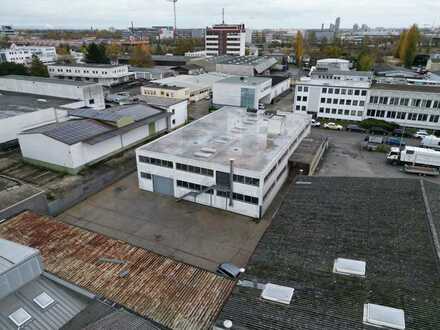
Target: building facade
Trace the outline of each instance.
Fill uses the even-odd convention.
[[[261,112],[255,114],[238,107],[225,107],[188,125],[136,150],[139,182],[140,189],[158,193],[233,212],[255,218],[261,219],[289,175],[288,160],[301,142],[310,132],[310,119],[302,114],[282,113],[282,115],[266,116]]]
[[[151,106],[156,107],[165,110],[170,114],[169,121],[169,125],[170,129],[174,129],[183,125],[187,122],[188,118],[188,101],[185,99],[177,99],[161,97],[151,96],[140,96],[140,100],[145,103]]]
[[[246,33],[246,29],[244,24],[235,25],[225,24],[218,24],[220,25],[215,25],[206,29],[205,41],[205,45],[206,55],[211,56],[227,55],[244,56],[245,54]]]
[[[128,65],[83,64],[67,65],[49,65],[48,69],[50,77],[69,80],[82,81],[94,82],[108,87],[119,84],[135,80],[135,73],[129,72]]]
[[[294,111],[302,112],[310,114],[315,118],[323,118],[347,120],[359,121],[364,119],[365,107],[368,100],[368,95],[370,83],[366,82],[331,80],[320,80],[304,79],[297,83],[295,88]]]
[[[327,58],[329,59],[324,59],[318,60],[316,64],[316,68],[319,70],[334,70],[349,71],[350,69],[350,62],[347,60],[335,58]]]
[[[336,80],[355,81],[359,81],[372,82],[374,74],[370,71],[360,71],[326,70],[323,71],[319,70],[313,70],[310,75],[312,79]]]
[[[160,97],[175,99],[180,99],[182,100],[189,99],[190,93],[189,89],[184,87],[180,87],[174,86],[163,85],[152,82],[141,87],[141,95],[145,96]]]
[[[44,64],[54,63],[57,59],[57,56],[55,47],[25,46],[17,46],[14,44],[8,49],[0,49],[0,62],[12,62],[17,64],[30,65],[33,56],[37,56]]]

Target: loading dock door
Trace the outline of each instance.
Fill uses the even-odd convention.
[[[174,186],[173,179],[155,175],[153,175],[153,186],[154,192],[170,196],[174,196]]]

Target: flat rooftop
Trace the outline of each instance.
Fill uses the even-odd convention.
[[[97,64],[87,63],[83,64],[77,63],[79,64],[52,64],[48,66],[53,67],[76,67],[95,68],[117,68],[124,67],[128,66],[126,64],[122,65],[101,64]]]
[[[423,93],[439,93],[440,95],[440,86],[424,86],[420,85],[400,84],[392,84],[394,83],[385,84],[375,83],[377,84],[372,84],[371,88],[374,89],[378,89],[396,91],[420,92]]]
[[[36,188],[28,184],[18,182],[18,181],[6,178],[7,177],[0,176],[0,212],[16,204],[33,196],[37,194],[42,194],[43,192]]]
[[[313,76],[325,74],[334,75],[346,76],[350,76],[367,77],[372,78],[374,74],[372,71],[356,71],[352,70],[348,71],[342,70],[314,70],[311,75]]]
[[[1,80],[4,79],[19,80],[26,81],[30,81],[43,83],[63,85],[76,86],[82,86],[97,85],[97,83],[83,81],[65,80],[60,79],[56,78],[50,78],[31,76],[11,75],[7,75],[9,76],[4,76],[0,77],[0,92],[1,90]]]
[[[440,305],[439,262],[427,210],[431,209],[434,222],[440,224],[440,186],[417,179],[299,177],[288,193],[276,216],[260,241],[241,279],[263,285],[271,283],[294,288],[295,292],[289,304],[275,303],[261,298],[262,288],[237,285],[219,316],[219,325],[225,320],[232,320],[235,329],[279,329],[360,330],[377,329],[363,324],[363,306],[368,303],[403,309],[405,314],[406,330],[440,329],[440,315],[437,310]],[[338,258],[366,261],[365,277],[341,275],[333,272],[334,261]]]
[[[370,83],[369,82],[361,81],[351,81],[328,79],[320,79],[302,78],[297,84],[313,86],[321,86],[326,87],[324,86],[336,87],[357,88],[364,88],[366,89],[370,87]]]
[[[153,106],[162,107],[169,107],[183,102],[187,102],[187,100],[181,99],[168,98],[164,97],[152,96],[139,95],[138,98],[142,101],[149,105]]]
[[[254,86],[258,85],[263,84],[268,81],[272,81],[270,77],[267,78],[263,77],[240,77],[236,76],[238,77],[231,77],[224,79],[218,82],[220,83],[235,84],[249,86]]]
[[[231,77],[231,75],[220,73],[214,72],[210,72],[212,73],[208,73],[197,75],[180,75],[152,81],[152,83],[157,84],[171,86],[176,86],[182,88],[188,88],[192,89],[207,88],[211,87],[216,82],[222,80],[226,78]]]
[[[73,102],[72,99],[59,98],[47,96],[43,96],[32,94],[22,93],[8,92],[0,90],[0,119],[12,117],[39,110],[62,106]]]
[[[226,106],[208,115],[151,143],[141,147],[137,150],[147,151],[169,155],[228,166],[231,158],[235,159],[235,166],[238,168],[261,172],[283,151],[287,144],[300,135],[309,124],[310,120],[308,116],[300,114],[286,113],[271,118],[261,113],[255,114],[249,113],[243,108]],[[285,130],[279,135],[268,134],[269,120],[285,120]],[[199,157],[200,152],[203,152],[203,147],[215,150],[209,157]]]

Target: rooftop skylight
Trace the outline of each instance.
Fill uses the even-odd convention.
[[[292,297],[293,297],[294,289],[289,287],[282,286],[270,283],[266,284],[264,289],[262,292],[261,297],[264,299],[284,304],[290,304]]]
[[[364,277],[366,273],[366,262],[357,260],[347,259],[341,258],[337,258],[334,263],[334,265],[333,272],[338,274]]]
[[[364,304],[364,315],[363,320],[365,324],[374,326],[379,327],[386,327],[391,329],[405,330],[405,316],[403,310],[384,306],[372,304]]]

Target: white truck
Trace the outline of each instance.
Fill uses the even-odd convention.
[[[436,135],[430,135],[423,138],[420,144],[420,146],[424,148],[428,148],[436,150],[440,150],[440,138],[435,136]]]
[[[425,175],[431,175],[435,176],[439,175],[440,163],[440,151],[437,151],[430,149],[415,147],[406,147],[402,150],[396,147],[392,147],[387,157],[387,161],[393,164],[405,164],[404,171],[410,173]]]

